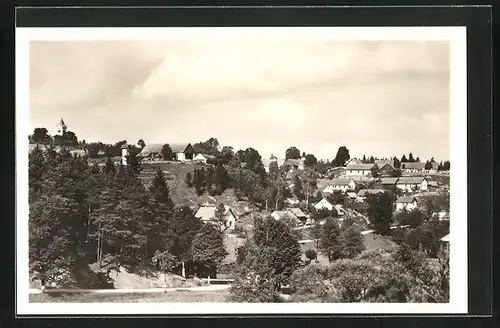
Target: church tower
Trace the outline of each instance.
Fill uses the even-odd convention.
[[[67,127],[62,118],[61,118],[60,122],[57,124],[56,131],[56,135],[62,136],[63,134],[67,132]]]

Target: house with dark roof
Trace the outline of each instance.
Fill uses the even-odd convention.
[[[371,171],[374,165],[374,163],[368,163],[366,164],[351,164],[347,166],[346,165],[345,176],[348,177],[367,177],[371,175]]]
[[[401,211],[405,210],[410,211],[416,208],[417,208],[418,204],[417,198],[414,196],[402,196],[397,199],[395,203],[397,211]]]
[[[383,177],[380,182],[381,186],[385,189],[391,189],[392,187],[396,187],[396,182],[397,184],[398,178],[396,177]]]
[[[404,191],[409,191],[409,192],[418,190],[419,191],[427,191],[428,189],[428,182],[426,178],[424,177],[399,177],[396,183],[396,187]]]
[[[417,162],[402,162],[400,167],[403,172],[408,173],[420,173],[424,171],[425,167],[425,163]]]
[[[373,194],[383,193],[386,192],[382,189],[360,189],[357,194],[357,197],[360,198],[365,198],[368,196],[366,195]]]
[[[380,175],[384,177],[390,176],[396,169],[394,166],[394,161],[379,161],[379,163],[376,163],[379,169]]]
[[[190,161],[194,159],[195,153],[194,149],[190,143],[168,143],[174,154],[174,159],[181,162],[186,161]],[[150,143],[145,146],[140,153],[140,156],[145,157],[155,157],[161,155],[161,151],[164,144],[154,143]]]

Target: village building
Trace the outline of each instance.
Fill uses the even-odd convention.
[[[339,177],[345,173],[345,167],[335,167],[333,168],[329,168],[326,173],[326,177],[327,176],[330,178]]]
[[[374,165],[375,164],[354,164],[346,166],[345,175],[347,177],[356,177],[361,178],[368,177],[371,175],[371,171]]]
[[[391,162],[381,162],[379,165],[377,162],[377,165],[379,169],[380,175],[383,177],[389,177],[396,169],[393,164],[393,161],[389,161]]]
[[[391,189],[395,187],[398,180],[398,178],[386,177],[381,178],[381,179],[379,184],[381,185],[383,189]]]
[[[324,198],[321,200],[313,206],[316,210],[326,209],[330,211],[334,208],[334,205],[329,202],[329,201]]]
[[[55,135],[62,136],[67,132],[67,126],[64,121],[62,117],[61,119],[57,125],[56,126],[56,130]]]
[[[396,203],[396,210],[399,211],[404,211],[402,210],[410,211],[416,208],[417,208],[418,204],[417,198],[414,196],[402,196],[397,199],[395,205]]]
[[[348,160],[345,164],[346,168],[347,166],[358,165],[363,164],[363,163],[360,159],[354,158],[352,158]]]
[[[204,164],[211,163],[215,163],[216,157],[212,155],[204,154],[200,153],[195,156],[194,156],[193,160]]]
[[[424,177],[399,177],[396,183],[396,187],[404,191],[409,191],[407,192],[416,191],[427,191],[428,189],[428,182],[426,178]]]
[[[301,159],[288,159],[281,165],[289,171],[302,170],[304,169],[304,161]]]
[[[212,204],[204,203],[198,210],[195,215],[195,217],[200,219],[204,223],[218,223],[215,215],[216,211],[216,205]],[[236,215],[232,209],[228,206],[224,204],[225,210],[223,219],[225,223],[224,226],[229,229],[234,229],[236,221]]]
[[[303,222],[298,218],[296,217],[294,213],[289,210],[283,210],[281,211],[276,211],[272,212],[271,217],[275,219],[276,220],[280,220],[289,219],[299,224]]]
[[[364,201],[368,195],[373,194],[383,193],[386,191],[382,189],[362,189],[358,191],[357,195],[357,199],[361,201]]]
[[[356,184],[354,180],[353,179],[345,178],[335,178],[330,180],[328,181],[330,181],[329,185],[325,187],[322,191],[322,192],[327,193],[333,193],[336,191],[340,191],[345,193],[348,190],[353,190],[356,188]]]
[[[188,161],[192,161],[195,155],[195,151],[190,143],[173,143],[169,145],[172,150],[174,154],[174,159],[181,162]],[[150,143],[145,146],[140,153],[143,158],[148,157],[156,157],[161,156],[161,151],[164,144],[154,143]]]
[[[425,167],[425,163],[417,162],[402,162],[401,165],[401,170],[405,173],[421,173],[424,171]]]
[[[357,198],[357,194],[354,192],[347,192],[346,195],[349,199],[354,200]]]
[[[271,164],[271,163],[275,162],[277,164],[278,168],[282,166],[286,160],[282,159],[272,158],[274,159],[263,159],[262,161],[264,168],[267,173],[269,173],[269,168]]]
[[[289,211],[298,219],[302,222],[305,222],[308,218],[308,216],[304,213],[303,212],[300,208],[289,208],[288,211]]]

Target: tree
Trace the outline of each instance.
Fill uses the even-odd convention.
[[[169,144],[165,144],[162,146],[161,153],[163,159],[167,161],[174,160],[175,156],[175,154],[171,148]]]
[[[70,146],[78,146],[78,139],[74,132],[70,131],[66,131],[68,132],[64,132],[63,137],[63,145]]]
[[[293,188],[294,194],[300,201],[304,200],[304,194],[301,180],[299,175],[295,175],[294,182],[294,190]]]
[[[166,250],[162,251],[158,250],[157,249],[152,259],[153,263],[156,263],[157,267],[164,273],[164,280],[165,288],[167,288],[167,273],[172,271],[178,263],[178,262],[175,256],[171,254]]]
[[[415,160],[415,162],[416,162],[420,163],[420,159],[418,156]]]
[[[328,218],[324,224],[316,229],[317,236],[316,237],[319,241],[319,249],[322,253],[326,254],[330,262],[332,262],[336,260],[342,256],[341,241],[341,235],[340,228],[336,220],[332,218]]]
[[[139,139],[137,143],[137,144],[140,148],[142,150],[146,145],[143,139]]]
[[[415,160],[412,153],[411,152],[409,153],[408,162],[415,162]]]
[[[205,224],[197,233],[192,242],[191,249],[192,259],[204,273],[208,268],[209,272],[214,272],[222,263],[222,262],[227,255],[224,245],[222,232],[217,229],[211,224]]]
[[[222,162],[222,164],[229,164],[233,158],[234,154],[234,152],[233,147],[229,146],[224,146],[221,151],[220,158]]]
[[[409,162],[408,161],[408,160],[404,154],[401,159],[401,163]]]
[[[427,161],[424,168],[426,170],[430,170],[432,169],[432,165],[431,162]]]
[[[445,161],[443,164],[443,168],[445,171],[449,171],[450,169],[450,161]]]
[[[308,167],[312,167],[318,163],[317,158],[312,154],[308,154],[305,156],[304,165],[304,166]]]
[[[217,194],[221,194],[229,187],[230,183],[230,178],[226,169],[221,165],[217,165],[214,172],[215,178],[216,192]]]
[[[128,153],[126,157],[126,160],[128,171],[136,176],[142,171],[141,158],[139,155],[139,150],[135,147],[129,147],[128,149]]]
[[[159,166],[158,167],[149,188],[149,192],[152,199],[155,205],[155,207],[162,206],[169,212],[173,210],[174,205],[171,199],[170,194],[170,190],[166,181],[165,176],[163,172]]]
[[[215,212],[215,220],[217,224],[220,228],[221,230],[225,228],[226,226],[226,206],[222,203],[218,203],[220,204],[217,204]]]
[[[313,260],[317,260],[317,254],[315,250],[310,249],[305,251],[305,255],[309,262],[311,262]]]
[[[342,228],[341,236],[340,240],[341,248],[341,256],[344,258],[353,258],[362,252],[365,248],[363,237],[360,231],[356,226],[352,225],[345,227],[344,222]]]
[[[375,163],[375,159],[372,155],[369,160],[369,163]]]
[[[299,159],[301,158],[301,154],[299,149],[293,146],[289,148],[288,148],[285,153],[285,160],[290,159]]]
[[[367,163],[367,159],[365,155],[363,155],[361,162],[363,163]]]
[[[390,227],[392,219],[392,212],[393,202],[392,198],[390,194],[386,192],[382,193],[374,194],[370,194],[367,196],[368,210],[368,216],[375,229],[378,232],[382,234],[390,234]]]
[[[401,165],[401,161],[398,161],[400,160],[396,157],[395,156],[393,160],[394,162],[394,168],[396,169],[400,169]]]
[[[48,130],[45,128],[35,128],[32,136],[31,137],[31,141],[34,143],[49,144],[51,140],[51,136],[48,134]]]
[[[187,172],[185,178],[185,183],[188,188],[192,188],[193,186],[193,181],[191,172]]]
[[[344,166],[346,162],[350,159],[349,151],[345,146],[341,146],[338,150],[334,160],[334,162],[336,166]]]
[[[392,177],[401,177],[402,174],[400,169],[396,169],[396,170],[390,172],[389,175]]]
[[[374,164],[372,168],[371,169],[371,174],[374,179],[375,177],[375,179],[380,177],[380,170],[377,164]]]

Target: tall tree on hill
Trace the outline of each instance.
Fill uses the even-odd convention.
[[[374,227],[379,233],[384,234],[390,234],[390,227],[392,220],[392,215],[393,199],[389,193],[385,192],[386,193],[372,194],[368,195],[367,199],[368,205],[368,216]]]
[[[52,138],[51,137],[48,133],[48,130],[45,128],[35,128],[33,133],[31,136],[31,142],[33,143],[48,144],[50,143]]]
[[[173,160],[175,155],[169,144],[164,144],[162,147],[161,152],[162,158],[167,161]]]
[[[334,160],[336,166],[344,166],[346,162],[350,159],[349,150],[345,147],[347,146],[340,146],[338,150]]]
[[[185,183],[188,188],[192,188],[193,186],[193,181],[191,172],[187,172],[185,178]]]
[[[302,182],[299,175],[295,175],[294,180],[294,189],[293,187],[294,194],[300,201],[304,200],[304,193],[302,185]]]
[[[376,179],[380,177],[380,170],[377,164],[374,164],[371,170],[371,173],[372,177]]]
[[[135,147],[129,147],[128,154],[126,157],[128,170],[131,174],[138,175],[142,170],[141,159],[139,155],[139,150]]]
[[[316,157],[312,154],[305,155],[304,166],[309,167],[311,167],[317,164],[318,162]]]
[[[415,160],[415,162],[420,163],[420,159],[418,156]]]
[[[408,160],[410,162],[415,162],[415,160],[412,153],[410,151],[409,155]]]
[[[443,163],[443,167],[445,171],[449,171],[450,169],[450,161],[446,161]]]
[[[43,177],[47,167],[47,162],[44,155],[43,151],[37,146],[33,151],[29,153],[29,172],[28,176],[29,180],[29,199],[30,203],[35,201],[39,195],[42,189],[44,180],[43,181]]]
[[[218,194],[222,194],[229,186],[230,182],[230,179],[227,170],[221,165],[217,165],[215,169],[215,178],[216,190]]]
[[[344,221],[341,231],[341,236],[340,240],[341,248],[341,253],[343,258],[353,258],[362,252],[365,248],[364,242],[363,240],[363,236],[360,231],[357,227],[352,225],[344,227],[347,222],[348,221]]]
[[[340,228],[337,222],[334,218],[327,218],[325,223],[321,226],[318,225],[315,230],[316,237],[319,241],[319,249],[322,253],[326,254],[330,262],[334,261],[341,257],[341,233]]]
[[[367,163],[367,159],[365,155],[363,155],[363,157],[361,161],[363,162],[361,163]]]
[[[375,163],[375,158],[372,156],[370,156],[369,163]]]
[[[269,164],[269,171],[268,176],[271,181],[275,181],[279,176],[280,174],[278,165],[276,161],[274,161]]]
[[[146,145],[144,140],[143,139],[139,139],[137,143],[137,144],[140,148],[142,150]]]
[[[397,157],[394,157],[393,162],[394,160],[393,164],[394,162],[394,168],[399,169],[400,169],[401,165],[401,163]]]
[[[207,269],[209,273],[215,273],[217,268],[221,265],[224,259],[228,254],[224,246],[223,235],[221,231],[217,229],[211,224],[205,224],[196,234],[192,242],[191,249],[192,259],[196,264],[199,271],[206,272]]]
[[[300,174],[302,178],[303,184],[302,184],[304,192],[306,203],[306,207],[308,207],[310,198],[313,197],[315,192],[317,188],[317,184],[318,174],[310,168],[306,168],[300,172]]]
[[[288,148],[285,153],[285,160],[290,159],[300,159],[301,157],[300,150],[294,146],[293,146],[289,148]]]
[[[222,162],[222,164],[226,165],[230,163],[233,158],[234,154],[234,152],[233,147],[229,146],[224,146],[221,151],[220,158]]]
[[[425,170],[429,170],[432,169],[432,165],[431,162],[427,161],[424,168]]]
[[[409,162],[408,161],[408,160],[404,154],[401,159],[401,163]]]
[[[198,196],[202,195],[204,192],[203,182],[204,178],[201,173],[201,170],[195,168],[193,180],[193,185],[195,189]]]

